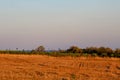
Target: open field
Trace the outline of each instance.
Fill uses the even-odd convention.
[[[42,55],[20,55],[0,54],[0,80],[119,80],[120,78],[120,58],[103,58],[95,57],[97,58],[90,57],[86,58],[88,57],[54,57]]]

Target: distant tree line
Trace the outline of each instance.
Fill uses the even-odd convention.
[[[114,50],[108,47],[98,47],[100,48],[94,47],[88,47],[84,49],[82,49],[76,46],[71,46],[69,49],[65,50],[65,52],[70,53],[80,53],[82,55],[86,54],[87,55],[94,56],[107,57],[120,57],[120,49],[116,48],[118,49]]]
[[[48,51],[44,49],[46,48],[44,46],[40,46],[35,49],[30,51],[22,50],[0,50],[0,53],[7,54],[39,54],[43,55],[41,54],[45,55],[58,56],[92,56],[96,57],[94,56],[107,57],[116,57],[120,58],[120,49],[118,48],[114,50],[108,47],[88,47],[84,49],[80,48],[77,46],[72,46],[69,48],[65,50],[60,50],[62,49],[56,50],[52,50]]]

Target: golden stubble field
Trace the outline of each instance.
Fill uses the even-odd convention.
[[[116,58],[101,58],[95,57],[97,58],[87,57],[55,57],[39,55],[16,55],[4,54],[0,54],[0,80],[120,80],[120,59]]]

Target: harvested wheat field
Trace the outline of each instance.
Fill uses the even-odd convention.
[[[16,55],[4,54],[0,54],[0,80],[120,80],[120,59],[116,58],[103,58],[81,57],[55,57],[39,55]]]

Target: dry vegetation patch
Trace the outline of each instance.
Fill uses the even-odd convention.
[[[16,55],[4,54],[0,54],[0,80],[119,80],[120,78],[120,59],[118,58],[111,58],[89,57],[54,57],[42,55]]]

